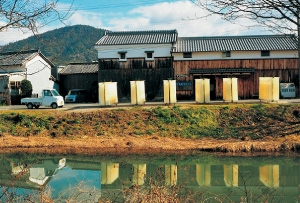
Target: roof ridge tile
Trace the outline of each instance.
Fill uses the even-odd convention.
[[[175,29],[173,30],[149,30],[133,31],[108,31],[107,30],[106,35],[133,35],[140,34],[138,35],[143,34],[154,34],[161,33],[176,34],[177,32],[177,30]]]

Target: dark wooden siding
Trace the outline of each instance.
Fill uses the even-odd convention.
[[[297,86],[298,76],[298,64],[297,59],[250,59],[248,60],[214,60],[192,61],[173,61],[175,75],[182,75],[186,74],[188,76],[184,78],[177,78],[178,81],[194,81],[195,77],[210,78],[214,80],[215,86],[214,96],[217,98],[222,98],[223,94],[223,77],[238,77],[238,89],[240,98],[251,98],[255,95],[259,95],[259,88],[258,77],[280,77],[280,82],[294,82]],[[221,69],[234,68],[254,68],[255,72],[248,75],[222,75],[218,74],[214,75],[201,75],[197,76],[194,74],[190,74],[190,69]],[[193,97],[195,91],[177,91],[178,96],[188,96]]]
[[[76,74],[60,75],[60,93],[64,96],[67,94],[70,89],[86,89],[88,92],[88,96],[89,94],[88,100],[91,102],[97,102],[98,100],[98,73],[86,73],[82,74]]]
[[[107,82],[112,81],[118,83],[118,97],[130,100],[130,81],[141,80],[145,80],[145,88],[147,100],[151,100],[155,97],[159,97],[163,96],[163,80],[170,78],[174,79],[174,70],[172,66],[172,62],[171,58],[158,58],[153,61],[147,61],[143,59],[129,59],[125,62],[120,62],[116,59],[117,60],[99,60],[99,82]]]

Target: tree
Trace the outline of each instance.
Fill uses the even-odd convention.
[[[64,12],[58,10],[58,0],[51,1],[47,0],[42,1],[40,0],[0,0],[0,21],[2,21],[0,24],[0,33],[9,28],[27,29],[35,33],[37,32],[39,28],[51,22],[58,20],[62,22],[69,17],[69,8]]]
[[[24,80],[26,79],[22,80],[20,86],[22,94],[22,97],[31,97],[32,93],[32,85],[30,81],[28,80]]]
[[[0,32],[3,32],[8,29],[17,29],[29,31],[32,31],[34,35],[38,38],[38,29],[54,21],[58,21],[63,22],[70,17],[70,13],[71,5],[69,8],[62,10],[58,10],[58,0],[0,0]],[[8,74],[12,74],[9,72],[7,72],[6,68],[0,65],[0,69]],[[8,103],[11,104],[11,96],[9,90],[8,96],[9,100]],[[3,60],[6,58],[2,55],[1,60]],[[29,49],[25,47],[24,50]],[[41,39],[38,40],[42,41]]]
[[[40,39],[38,34],[38,29],[54,21],[58,21],[63,22],[70,17],[71,6],[63,10],[58,10],[58,0],[0,0],[0,32],[3,32],[8,29],[14,29],[27,30],[32,31],[35,36],[42,42],[44,40]],[[24,50],[17,50],[21,52],[28,49],[28,46],[21,48]],[[0,65],[0,69],[5,71],[7,70]],[[1,60],[4,60],[6,57],[2,56]]]
[[[192,0],[196,5],[208,11],[212,14],[216,14],[221,16],[224,19],[232,22],[242,18],[246,18],[255,21],[261,25],[270,29],[274,31],[285,32],[293,32],[297,33],[298,39],[298,72],[299,70],[298,79],[298,96],[300,96],[300,41],[299,43],[300,35],[300,26],[299,20],[300,4],[300,0]]]

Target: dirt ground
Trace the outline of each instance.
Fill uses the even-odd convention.
[[[300,151],[300,142],[292,139],[273,140],[263,141],[262,140],[256,141],[244,141],[232,139],[228,140],[219,140],[207,138],[193,140],[195,139],[182,139],[151,137],[144,138],[130,136],[110,138],[97,138],[85,137],[69,140],[57,138],[41,137],[18,137],[7,135],[3,135],[0,139],[0,153],[14,153],[18,152],[35,153],[58,154],[84,154],[88,155],[103,154],[118,154],[122,155],[127,154],[142,154],[165,153],[183,153],[195,151],[224,152],[242,152],[246,153],[261,152],[277,152]]]

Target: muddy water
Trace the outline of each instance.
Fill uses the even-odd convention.
[[[175,191],[182,199],[192,198],[199,202],[214,202],[218,201],[233,202],[249,201],[258,202],[300,202],[300,157],[295,155],[291,156],[259,156],[245,157],[202,154],[184,155],[128,156],[124,157],[98,156],[91,157],[85,156],[56,156],[34,155],[0,155],[0,201],[5,202],[9,199],[21,202],[30,200],[36,202],[45,198],[57,200],[68,199],[68,200],[94,202],[100,200],[109,200],[120,202],[134,198],[132,193],[123,193],[129,188],[139,188],[143,191],[156,186],[163,186],[171,191]]]

